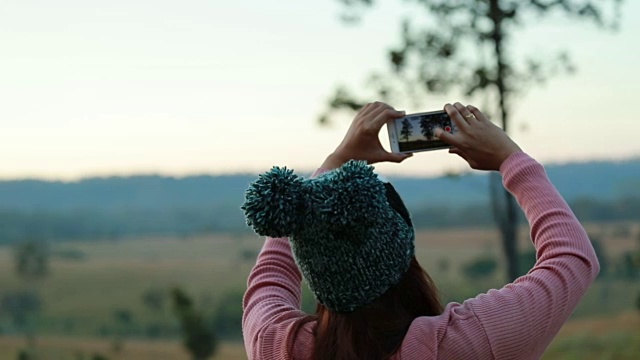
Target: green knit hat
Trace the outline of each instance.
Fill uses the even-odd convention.
[[[245,213],[247,223],[259,235],[274,237],[289,237],[294,257],[317,300],[331,310],[338,312],[349,312],[374,301],[400,280],[407,270],[414,254],[414,230],[389,204],[384,184],[373,171],[373,167],[362,161],[350,161],[339,168],[312,179],[302,179],[287,168],[275,167],[263,174],[248,187],[242,207]]]

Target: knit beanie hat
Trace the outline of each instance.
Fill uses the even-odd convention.
[[[374,301],[399,281],[408,269],[414,253],[414,232],[412,227],[392,208],[387,199],[385,186],[374,172],[372,167],[361,161],[351,161],[314,179],[303,179],[287,168],[274,167],[251,184],[245,194],[244,210],[247,224],[259,235],[274,237],[289,237],[294,258],[317,300],[331,310],[338,312],[350,312]]]

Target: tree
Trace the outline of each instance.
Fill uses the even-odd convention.
[[[18,275],[28,282],[31,290],[27,291],[18,292],[14,294],[6,294],[2,299],[2,303],[0,307],[12,315],[12,319],[15,325],[24,329],[27,344],[29,348],[34,348],[36,336],[37,318],[40,314],[40,310],[43,305],[36,289],[38,284],[31,280],[36,280],[41,279],[49,275],[50,252],[47,244],[43,241],[32,238],[30,238],[20,243],[15,246],[14,251],[15,270]]]
[[[605,245],[603,245],[603,241],[599,236],[590,234],[589,236],[600,266],[600,271],[598,275],[598,279],[606,279],[608,275],[609,271],[609,258],[607,254]]]
[[[498,262],[494,257],[490,256],[482,256],[475,259],[473,259],[463,264],[462,269],[463,274],[470,280],[475,281],[480,279],[484,279],[488,278],[494,274],[498,266]]]
[[[371,77],[371,85],[382,100],[389,101],[393,95],[403,94],[417,101],[422,91],[434,93],[448,93],[454,89],[469,97],[483,96],[486,101],[496,105],[492,107],[483,106],[489,114],[496,114],[504,131],[509,131],[511,110],[516,97],[531,85],[542,83],[561,72],[572,72],[574,68],[566,52],[562,52],[551,58],[531,55],[522,60],[513,58],[511,48],[518,29],[524,28],[530,22],[559,13],[571,19],[593,23],[605,30],[617,29],[622,0],[604,0],[597,2],[590,0],[408,0],[406,6],[415,6],[424,12],[424,16],[416,16],[417,12],[412,11],[412,17],[403,19],[401,27],[401,43],[387,53],[392,72],[389,76],[375,72]],[[518,209],[512,196],[502,188],[501,180],[498,174],[492,172],[490,184],[491,203],[495,221],[500,231],[504,253],[507,260],[507,278],[512,281],[518,276],[517,227]],[[327,123],[331,113],[336,110],[356,110],[364,104],[343,87],[339,87],[329,102],[329,111],[320,118],[321,123]],[[363,10],[374,5],[375,0],[339,0],[348,12],[346,19],[351,22],[358,21]],[[613,15],[604,15],[609,6],[614,10]]]
[[[41,299],[35,291],[17,291],[15,292],[5,292],[0,300],[0,316],[5,315],[10,318],[14,326],[25,329],[29,333],[32,329],[28,329],[30,320],[34,316],[41,311],[42,305]]]
[[[531,270],[535,264],[537,259],[536,253],[535,249],[530,248],[520,252],[518,261],[519,271],[520,274],[525,274]]]
[[[615,274],[618,278],[628,280],[636,280],[640,275],[640,269],[639,258],[637,254],[632,251],[625,251],[619,256],[615,265]]]
[[[409,120],[405,118],[402,122],[401,137],[401,139],[403,139],[406,141],[408,141],[412,133],[413,126],[412,125]]]
[[[420,126],[422,135],[428,140],[432,139],[434,135],[434,127],[432,123],[426,118],[423,118],[420,122]]]
[[[124,346],[124,339],[126,335],[131,335],[134,322],[134,318],[133,314],[130,309],[123,308],[119,308],[112,311],[112,316],[115,322],[114,337],[112,340],[112,349],[116,352],[121,351]]]
[[[37,279],[42,278],[49,274],[49,268],[50,252],[45,242],[34,240],[28,240],[18,244],[15,248],[14,253],[15,267],[17,274],[26,279]]]
[[[215,331],[222,337],[235,340],[242,338],[242,316],[243,314],[242,303],[244,292],[242,289],[236,289],[225,292],[220,298],[215,308],[215,316],[212,323]]]
[[[156,288],[148,288],[143,292],[142,297],[142,301],[145,306],[149,309],[154,312],[158,312],[159,313],[163,311],[165,305],[166,295],[166,291],[162,289]]]
[[[209,322],[202,313],[196,309],[191,298],[181,288],[174,288],[171,293],[173,308],[181,324],[184,345],[191,354],[194,360],[200,360],[207,359],[215,353],[217,346],[217,339]]]

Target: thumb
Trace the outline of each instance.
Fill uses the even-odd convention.
[[[407,154],[393,153],[388,153],[386,157],[386,161],[390,162],[399,163],[413,156],[412,152]]]

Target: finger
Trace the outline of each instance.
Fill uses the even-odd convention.
[[[373,102],[375,103],[370,103],[370,108],[367,112],[362,114],[363,121],[368,122],[379,115],[380,113],[389,108],[391,108],[390,106],[384,103],[380,102]]]
[[[460,113],[464,118],[467,123],[473,123],[476,119],[473,113],[466,107],[457,101],[454,105],[454,106]]]
[[[467,108],[474,116],[477,120],[483,122],[487,122],[488,120],[487,118],[479,109],[472,105],[468,105]]]
[[[436,135],[437,136],[439,140],[441,140],[446,143],[455,147],[460,147],[461,143],[460,139],[455,135],[445,131],[439,127],[434,130],[434,135]]]
[[[404,117],[406,115],[405,111],[399,111],[392,108],[387,108],[375,117],[371,122],[371,126],[374,130],[378,130],[384,125],[388,122],[396,119]]]
[[[459,130],[463,130],[468,129],[469,125],[464,119],[460,113],[454,106],[450,104],[446,104],[444,108],[447,113],[451,119],[457,126]]]
[[[371,114],[375,109],[375,104],[373,103],[367,103],[360,111],[359,113],[360,117],[364,118],[365,117]]]
[[[380,111],[386,107],[390,106],[386,104],[381,102],[375,101],[377,102],[372,102],[367,104],[366,107],[367,107],[366,111],[363,111],[361,115],[363,117],[371,116],[376,113]]]
[[[385,103],[377,101],[376,101],[372,103],[372,109],[377,112],[382,111],[388,108],[392,108],[391,106]]]

